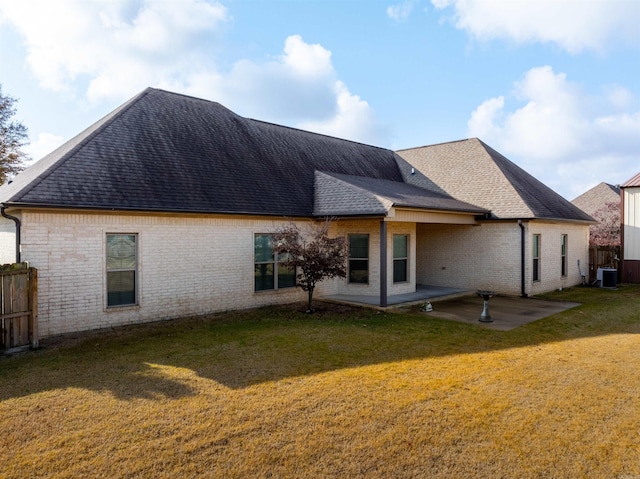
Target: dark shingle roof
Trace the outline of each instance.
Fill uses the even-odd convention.
[[[14,183],[0,187],[0,202],[7,204],[150,211],[260,214],[284,216],[311,216],[313,211],[314,170],[403,182],[393,151],[241,117],[217,103],[155,89],[148,89],[15,178]]]
[[[480,142],[488,153],[536,218],[563,219],[582,221],[594,221],[590,216],[557,193],[489,146],[480,140]]]

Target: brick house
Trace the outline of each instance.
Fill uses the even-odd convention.
[[[350,295],[371,298],[383,308],[391,297],[414,292],[422,285],[491,289],[500,293],[525,295],[580,283],[575,260],[586,258],[590,217],[477,139],[398,152],[241,117],[217,103],[148,88],[0,188],[0,262],[14,262],[17,256],[39,269],[39,331],[41,336],[198,314],[304,300],[304,293],[294,287],[294,276],[271,255],[270,233],[290,221],[303,224],[335,216],[332,234],[345,236],[350,249],[348,278],[320,284],[317,296]],[[480,164],[487,170],[478,175]]]
[[[594,222],[592,218],[477,138],[464,140],[402,150],[397,152],[405,161],[403,169],[421,173],[408,176],[410,182],[428,188],[436,187],[458,199],[491,210],[491,215],[479,222],[482,227],[457,229],[441,224],[418,224],[418,261],[422,268],[417,280],[437,284],[455,283],[468,289],[480,284],[504,294],[527,296],[577,284],[581,279],[578,261],[583,265],[588,264],[588,225]],[[429,246],[434,242],[440,245],[434,252]]]

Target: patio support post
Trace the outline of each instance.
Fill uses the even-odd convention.
[[[387,225],[383,218],[380,222],[380,307],[387,307],[387,236]]]

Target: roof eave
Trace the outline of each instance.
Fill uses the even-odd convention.
[[[483,209],[470,209],[456,208],[434,207],[430,207],[418,206],[407,204],[394,203],[393,206],[400,209],[407,210],[412,210],[424,212],[431,212],[459,214],[472,215],[486,217],[487,215],[491,215],[491,211]]]
[[[567,223],[582,224],[589,225],[599,223],[595,220],[591,220],[570,218],[540,217],[491,217],[480,220],[486,222],[514,222],[521,221],[526,222],[537,221],[556,222]]]
[[[301,218],[311,218],[314,216],[297,213],[293,213],[281,212],[275,213],[252,211],[208,210],[201,210],[174,208],[146,208],[134,207],[112,206],[97,206],[93,205],[85,206],[43,203],[41,204],[35,203],[6,202],[0,204],[8,208],[19,209],[34,209],[81,211],[112,212],[144,213],[147,214],[153,213],[162,214],[182,214],[205,215],[229,215],[252,216],[259,216]]]

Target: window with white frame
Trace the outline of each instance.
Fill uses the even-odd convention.
[[[137,269],[138,265],[137,238],[137,234],[106,234],[106,243],[107,307],[128,306],[137,304]]]
[[[562,233],[561,238],[561,276],[566,277],[568,273],[567,251],[568,235]]]
[[[393,235],[393,283],[408,282],[408,257],[409,235]]]
[[[369,234],[348,234],[349,244],[349,283],[353,283],[368,284],[369,251]]]
[[[287,267],[283,262],[287,260],[287,254],[274,254],[272,247],[272,236],[268,234],[256,234],[254,238],[254,287],[255,291],[275,290],[292,287],[296,286],[295,268]]]
[[[533,234],[533,263],[532,268],[533,266],[532,277],[534,282],[539,282],[541,274],[541,263],[540,259],[541,243],[541,235],[537,234]]]

